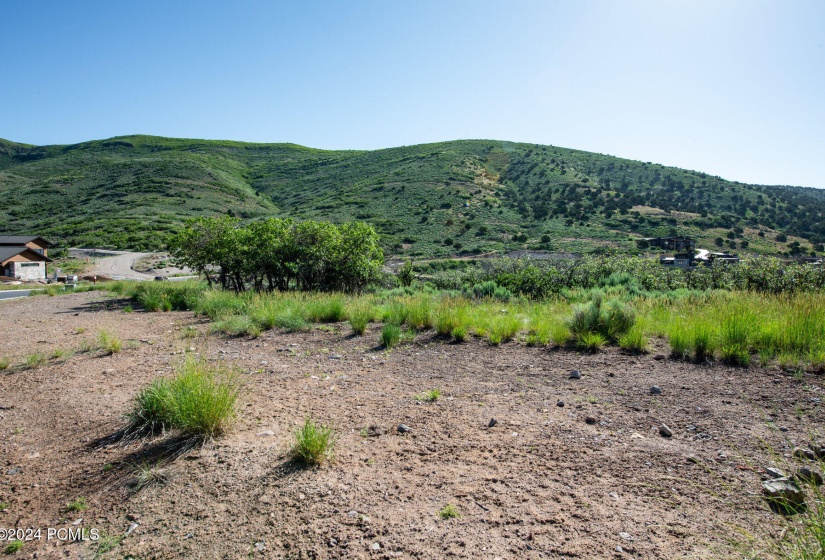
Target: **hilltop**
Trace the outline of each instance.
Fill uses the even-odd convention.
[[[699,246],[755,253],[796,255],[822,252],[825,239],[825,192],[810,188],[742,184],[704,173],[552,146],[483,140],[464,140],[369,151],[328,151],[295,145],[176,139],[147,136],[125,136],[70,145],[35,146],[0,140],[0,220],[9,234],[35,232],[59,240],[61,244],[143,250],[161,249],[170,233],[188,217],[226,213],[251,220],[270,215],[335,221],[362,220],[375,225],[389,254],[436,257],[527,249],[582,252],[620,250],[638,253],[636,238],[682,234],[697,238]]]

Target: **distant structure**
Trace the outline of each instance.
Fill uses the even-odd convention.
[[[48,248],[53,245],[39,236],[18,236],[0,235],[0,274],[5,277],[18,280],[45,280],[47,276],[47,263],[54,262],[48,256]]]
[[[686,253],[677,254],[672,257],[660,257],[660,264],[671,267],[687,269],[701,265],[708,266],[732,264],[740,262],[740,257],[728,253],[714,252],[709,252],[705,250],[701,250],[698,254]]]

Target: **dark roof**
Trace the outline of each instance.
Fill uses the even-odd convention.
[[[25,246],[0,246],[0,262],[4,262],[9,259],[17,255],[24,253],[28,253],[26,256],[32,260],[38,261],[53,262],[52,259],[40,254]]]
[[[52,244],[43,238],[39,236],[20,236],[0,235],[0,245],[24,245],[35,240],[43,241],[47,245],[51,246]]]

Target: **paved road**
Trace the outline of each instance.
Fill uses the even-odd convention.
[[[7,290],[5,291],[0,291],[0,300],[6,299],[10,299],[18,297],[25,297],[30,294],[31,290]]]

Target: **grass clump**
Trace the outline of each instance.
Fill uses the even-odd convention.
[[[438,400],[441,395],[441,391],[438,387],[434,389],[428,390],[415,396],[415,400],[421,402],[434,402]]]
[[[35,353],[28,355],[25,359],[25,366],[30,369],[35,368],[41,366],[46,363],[47,359],[46,355],[42,353]]]
[[[461,515],[457,507],[451,504],[446,504],[438,513],[439,517],[446,520],[456,518],[460,518]]]
[[[568,322],[568,328],[579,347],[592,347],[594,342],[601,338],[602,344],[615,341],[630,331],[635,323],[635,312],[627,305],[617,300],[611,301],[605,304],[603,294],[596,290],[591,296],[591,300],[588,304],[574,306],[573,315]],[[590,343],[585,345],[584,339]],[[599,335],[598,338],[592,335]]]
[[[579,335],[576,339],[576,346],[581,350],[588,352],[597,352],[608,342],[600,333],[586,332]]]
[[[127,415],[129,422],[127,433],[149,435],[171,429],[180,430],[186,437],[213,438],[225,433],[237,415],[237,405],[240,389],[240,383],[236,374],[221,367],[208,364],[205,359],[195,356],[188,356],[178,367],[176,375],[170,379],[157,379],[137,395],[132,409]]]
[[[306,306],[304,312],[305,319],[310,322],[333,323],[342,321],[345,315],[345,308],[343,300],[339,298],[323,298],[309,302]]]
[[[12,540],[5,546],[4,551],[5,554],[13,554],[18,552],[23,549],[24,545],[24,540]]]
[[[153,465],[145,462],[135,466],[135,479],[132,485],[132,490],[136,493],[146,488],[156,486],[162,486],[168,483],[170,479],[168,472],[157,464]]]
[[[5,357],[0,357],[0,371],[2,371],[7,370],[10,366],[10,362],[9,358]]]
[[[122,349],[122,341],[117,337],[108,331],[102,330],[98,332],[98,343],[101,350],[108,355],[119,353]]]
[[[374,309],[367,302],[352,305],[347,311],[347,316],[354,333],[359,336],[363,335],[374,315]]]
[[[71,501],[66,504],[66,510],[72,512],[81,512],[87,509],[88,505],[85,497],[79,497]]]
[[[381,342],[384,347],[389,349],[395,346],[400,342],[401,336],[401,329],[399,325],[388,323],[383,326],[381,334]]]
[[[642,328],[635,327],[618,337],[618,343],[621,348],[626,351],[639,353],[647,351],[648,341]]]
[[[315,422],[311,417],[307,417],[303,425],[294,431],[294,443],[291,450],[293,458],[310,466],[318,465],[333,459],[333,450],[337,437],[332,427],[328,425],[322,425]]]

